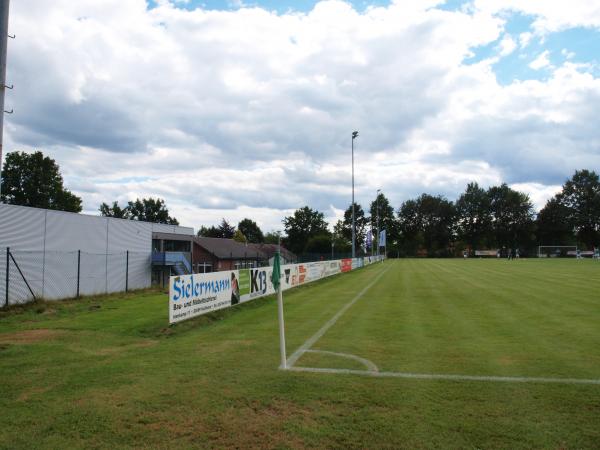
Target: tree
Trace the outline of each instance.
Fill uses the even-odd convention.
[[[103,216],[112,217],[116,217],[147,222],[168,224],[173,225],[179,225],[179,222],[173,217],[169,216],[169,212],[165,204],[164,200],[151,198],[139,200],[139,198],[134,201],[129,201],[127,206],[124,208],[119,207],[118,202],[114,202],[111,208],[105,203],[101,204],[99,210]]]
[[[568,245],[576,243],[576,238],[570,215],[569,208],[562,203],[559,194],[550,199],[539,213],[536,220],[538,245]]]
[[[330,254],[331,250],[331,233],[322,233],[310,237],[307,242],[304,251],[307,253],[311,253]]]
[[[101,204],[99,209],[102,216],[109,217],[119,218],[124,219],[130,219],[131,214],[127,207],[122,208],[119,206],[117,201],[114,201],[111,207],[108,204],[104,203]]]
[[[247,243],[248,241],[245,235],[238,229],[234,232],[233,239],[234,241],[242,243]]]
[[[295,211],[292,216],[283,218],[283,222],[286,234],[285,240],[285,246],[291,251],[297,254],[304,252],[307,246],[309,239],[320,234],[329,235],[327,224],[324,219],[324,214],[305,206]]]
[[[416,199],[404,202],[399,211],[399,217],[400,227],[404,236],[414,242],[411,249],[413,253],[420,247],[427,251],[427,256],[447,256],[451,254],[454,235],[454,226],[456,213],[454,204],[441,196],[432,196],[428,194],[423,194]]]
[[[198,236],[203,237],[222,238],[222,233],[218,227],[212,226],[209,227],[201,226],[197,233]]]
[[[276,232],[272,231],[265,233],[264,239],[264,243],[269,244],[278,244],[279,242],[279,234]]]
[[[533,206],[527,194],[516,191],[512,189],[504,183],[500,186],[495,186],[488,189],[487,193],[490,203],[492,233],[498,247],[514,248],[515,247],[526,248],[532,245],[535,227],[533,222],[534,214]]]
[[[59,167],[53,159],[44,156],[39,150],[31,154],[23,152],[13,152],[7,154],[2,173],[2,189],[0,200],[10,204],[65,211],[79,213],[82,209],[82,202],[81,198],[73,194],[69,190],[65,189]]]
[[[404,202],[403,202],[398,212],[399,227],[401,235],[400,246],[402,253],[412,256],[417,255],[418,250],[423,247],[423,235],[421,222],[420,220],[417,200],[410,199]]]
[[[247,217],[238,223],[238,230],[242,232],[249,242],[254,243],[262,243],[265,239],[263,234],[261,230],[255,222]]]
[[[600,243],[600,182],[599,177],[594,171],[583,170],[576,171],[572,178],[565,183],[561,192],[558,196],[558,201],[568,211],[567,215],[569,223],[572,227],[576,234],[578,241],[582,243],[589,248],[596,246]]]
[[[378,219],[379,216],[379,230],[386,230],[387,247],[391,248],[390,244],[399,240],[400,236],[399,225],[394,213],[394,209],[385,195],[381,191],[377,196],[375,200],[371,202],[370,206],[371,224],[374,235],[373,245],[377,248],[379,236],[376,236]]]
[[[357,254],[366,242],[366,235],[370,230],[367,229],[370,219],[366,217],[361,205],[354,203],[355,210],[356,244]],[[352,237],[352,204],[344,211],[344,219],[338,221],[334,227],[334,234],[350,245],[351,249]]]
[[[467,244],[472,250],[481,249],[489,246],[489,240],[491,233],[491,228],[492,220],[490,208],[490,200],[485,190],[479,187],[478,183],[469,183],[466,188],[465,192],[460,196],[456,202],[457,224],[457,230],[458,238]]]
[[[235,231],[235,227],[231,226],[223,217],[221,224],[218,226],[221,236],[219,237],[227,239],[232,239],[234,236]]]

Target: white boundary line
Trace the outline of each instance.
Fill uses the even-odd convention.
[[[376,283],[389,269],[389,267],[384,270],[370,283],[366,286],[349,302],[340,309],[328,322],[311,337],[287,359],[287,368],[292,368],[293,366],[302,355],[305,352],[311,348],[337,321],[348,309],[352,306]]]
[[[389,267],[384,270],[370,283],[359,292],[350,302],[345,305],[322,327],[287,359],[287,368],[283,369],[288,371],[335,374],[347,374],[383,378],[397,378],[427,380],[462,381],[529,383],[579,384],[592,385],[600,385],[600,379],[555,378],[549,377],[520,377],[498,376],[483,376],[452,374],[428,374],[397,372],[379,372],[377,366],[368,360],[355,355],[319,350],[311,350],[312,346],[332,327],[343,314],[352,306],[388,271]],[[308,352],[326,354],[352,359],[362,363],[370,370],[361,370],[326,368],[299,367],[293,366],[303,354]]]
[[[441,374],[427,374],[394,372],[382,372],[358,370],[346,369],[319,368],[303,367],[289,367],[289,371],[336,374],[350,374],[374,377],[389,378],[403,378],[412,379],[435,380],[468,381],[504,382],[523,383],[546,383],[569,384],[585,384],[600,385],[600,379],[584,379],[562,378],[534,377],[518,377],[496,376],[479,376],[463,375]]]

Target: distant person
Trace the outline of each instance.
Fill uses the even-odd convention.
[[[578,248],[576,251],[576,259],[582,259],[581,252],[580,248],[579,250]]]
[[[468,252],[469,251],[465,250],[463,252],[463,257],[465,260],[468,256]]]
[[[512,259],[512,249],[510,248],[508,249],[507,250],[507,259],[510,260]]]
[[[600,249],[598,247],[594,247],[594,259],[600,259]]]
[[[240,298],[239,285],[237,278],[236,280],[235,272],[231,272],[231,292],[232,290],[231,299],[231,305],[235,305],[239,303],[240,302]]]
[[[515,258],[518,259],[520,258],[520,252],[518,248],[515,251]]]
[[[499,248],[496,253],[496,257],[499,259],[501,256],[501,252]]]

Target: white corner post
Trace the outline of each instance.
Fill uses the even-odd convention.
[[[285,327],[284,322],[283,299],[282,294],[281,275],[280,271],[280,278],[277,291],[278,314],[279,328],[280,345],[281,363],[281,369],[287,369],[286,345],[285,340]],[[278,251],[276,257],[280,260],[281,249],[280,238],[279,236]],[[278,262],[281,269],[281,265],[279,260]]]

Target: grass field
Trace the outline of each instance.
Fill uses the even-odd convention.
[[[288,352],[293,370],[279,370],[277,314],[274,298],[262,299],[169,328],[166,294],[151,292],[30,306],[0,314],[0,448],[444,448],[600,448],[600,262],[587,260],[407,260],[390,261],[285,292],[285,306]]]

